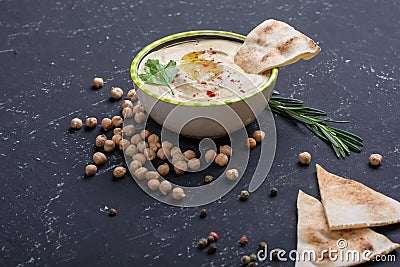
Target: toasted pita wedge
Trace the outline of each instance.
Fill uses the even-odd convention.
[[[283,22],[270,19],[265,21],[252,30],[247,36],[244,43],[237,53],[234,58],[234,62],[239,66],[247,73],[257,74],[276,67],[285,66],[296,62],[301,59],[307,60],[312,58],[320,52],[320,47],[311,39],[284,22]]]
[[[376,191],[356,181],[340,177],[325,170],[317,163],[317,175],[321,197],[330,230],[357,228],[387,225],[400,222],[400,204],[399,202]]]
[[[299,191],[297,202],[298,216],[298,224],[297,233],[298,237],[297,250],[299,257],[296,262],[296,267],[322,266],[353,266],[367,261],[374,258],[378,255],[386,254],[400,247],[400,244],[393,243],[383,235],[375,232],[368,228],[345,230],[329,231],[323,208],[321,202],[313,197],[308,195],[301,191]],[[330,256],[328,251],[334,250],[338,251]],[[315,257],[312,255],[309,259],[310,252],[315,253]],[[369,255],[365,251],[369,250]]]

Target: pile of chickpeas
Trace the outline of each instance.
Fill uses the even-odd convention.
[[[131,124],[123,126],[125,119],[132,119],[138,124],[145,123],[146,117],[142,103],[138,99],[135,89],[129,90],[125,99],[121,101],[121,116],[117,115],[110,118],[103,118],[100,123],[102,129],[106,132],[112,130],[114,135],[109,140],[105,134],[101,134],[96,137],[95,142],[96,147],[105,151],[93,153],[93,164],[86,165],[85,172],[88,177],[96,174],[97,170],[97,166],[107,163],[107,157],[105,153],[113,152],[116,148],[124,151],[125,155],[131,158],[129,168],[136,178],[140,180],[146,180],[148,188],[153,191],[159,190],[163,195],[167,195],[172,192],[172,197],[177,200],[183,199],[186,196],[184,190],[180,187],[172,188],[172,184],[168,181],[164,179],[160,182],[160,177],[168,175],[172,171],[179,175],[184,173],[189,170],[195,171],[199,170],[201,166],[201,162],[194,151],[188,150],[182,152],[180,148],[167,141],[161,142],[159,136],[147,130],[137,131],[135,125]],[[224,145],[220,147],[218,152],[214,150],[207,150],[204,155],[205,162],[209,164],[213,162],[222,167],[227,165],[232,154],[232,148],[228,145]],[[258,130],[253,133],[253,137],[249,137],[247,143],[248,147],[252,149],[260,142],[264,139],[265,135],[263,131]],[[172,169],[167,161],[158,166],[157,171],[148,170],[145,166],[146,162],[155,160],[157,158],[165,161],[169,160],[172,165]],[[116,100],[120,100],[124,94],[123,90],[118,87],[112,87],[110,93],[112,98]],[[235,181],[239,178],[239,173],[237,169],[228,169],[225,174],[228,180]],[[125,167],[119,166],[113,169],[113,176],[116,178],[123,178],[127,171]],[[79,129],[83,126],[82,120],[74,117],[71,121],[71,127],[74,129]],[[91,117],[86,119],[85,127],[93,128],[97,126],[97,118]],[[96,77],[93,82],[95,88],[101,88],[104,84],[103,79]]]

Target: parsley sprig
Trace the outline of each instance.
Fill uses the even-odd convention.
[[[144,69],[145,73],[139,75],[140,79],[147,84],[167,86],[171,91],[172,95],[174,95],[174,91],[171,87],[172,81],[174,80],[175,76],[180,70],[176,67],[176,62],[171,59],[167,65],[161,65],[158,59],[148,59],[145,64],[145,68]]]

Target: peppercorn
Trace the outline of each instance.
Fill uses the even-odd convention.
[[[207,210],[206,209],[202,209],[200,212],[200,217],[203,218],[207,216]]]
[[[251,262],[246,266],[251,267],[256,267],[257,266],[255,262]]]
[[[249,192],[247,190],[243,190],[242,192],[241,190],[240,196],[240,200],[245,201],[249,198]]]
[[[241,263],[242,265],[246,265],[250,263],[250,257],[246,255],[244,256],[242,256],[241,259]]]
[[[215,241],[214,237],[212,236],[208,236],[207,240],[208,242],[208,244],[214,243]]]
[[[211,183],[213,179],[213,176],[209,175],[206,175],[204,179],[204,183],[207,184]]]
[[[219,238],[218,234],[215,232],[211,232],[210,231],[209,236],[213,236],[215,241],[217,241]]]
[[[208,243],[207,239],[203,238],[201,238],[198,242],[198,247],[201,249],[205,248],[208,244]]]
[[[250,261],[252,262],[256,262],[257,260],[257,255],[256,254],[252,254],[248,257],[250,257]]]
[[[270,193],[270,197],[275,197],[276,196],[278,192],[277,188],[273,187],[272,189],[271,187]]]
[[[281,255],[283,251],[282,249],[278,248],[274,249],[271,252],[272,260],[274,261],[276,261],[280,260]]]
[[[380,165],[382,160],[382,156],[379,154],[371,154],[369,158],[369,163],[373,166],[378,166]]]
[[[213,244],[210,244],[208,250],[208,254],[214,254],[216,252],[217,248],[216,244],[215,243],[211,243]]]
[[[112,208],[109,210],[109,214],[108,212],[109,216],[111,216],[112,217],[117,215],[117,213],[116,209]]]
[[[267,247],[267,243],[265,242],[260,242],[258,246],[258,251],[261,251],[259,250],[264,251],[265,251]]]
[[[245,246],[248,242],[248,238],[246,236],[242,236],[239,241],[239,242],[241,246]]]

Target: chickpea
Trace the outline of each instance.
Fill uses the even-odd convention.
[[[170,182],[166,180],[165,180],[161,182],[159,187],[159,191],[164,195],[166,195],[171,192],[172,188],[172,186]]]
[[[81,129],[82,127],[82,120],[78,118],[73,118],[71,121],[71,127],[74,129]]]
[[[118,145],[119,149],[122,150],[126,149],[130,144],[130,142],[126,139],[121,139]]]
[[[136,145],[140,142],[143,141],[142,137],[138,134],[136,134],[131,137],[130,142],[135,145]]]
[[[226,171],[226,178],[231,181],[236,181],[239,177],[239,173],[237,169],[230,169]]]
[[[146,159],[145,155],[141,153],[139,153],[135,154],[132,158],[133,160],[137,160],[143,165],[145,164],[147,159]]]
[[[308,152],[303,152],[298,155],[298,160],[299,160],[301,164],[308,165],[310,164],[311,160],[311,154]]]
[[[113,129],[113,134],[116,135],[121,135],[122,137],[122,128],[118,127]]]
[[[89,117],[91,118],[87,118],[86,121],[86,127],[93,128],[97,126],[97,118],[93,117]]]
[[[113,171],[113,176],[117,178],[123,178],[126,173],[126,168],[121,166],[116,167]]]
[[[121,99],[121,98],[123,95],[123,90],[121,88],[117,87],[112,87],[111,91],[110,92],[112,98],[117,100]]]
[[[86,166],[85,169],[86,176],[90,176],[95,175],[95,174],[97,171],[97,166],[92,164],[90,164]]]
[[[149,143],[149,148],[155,152],[157,152],[161,146],[162,145],[158,142],[156,143]]]
[[[144,152],[144,154],[148,160],[152,161],[153,160],[156,158],[156,154],[155,151],[149,148],[146,148]]]
[[[176,153],[176,155],[175,153],[172,157],[172,161],[171,159],[172,164],[174,164],[179,161],[186,161],[184,156],[181,154]]]
[[[112,119],[112,123],[114,126],[115,127],[119,127],[123,126],[124,121],[123,120],[121,116],[114,116]]]
[[[129,90],[127,94],[127,98],[132,101],[137,100],[138,98],[137,93],[136,95],[136,90],[134,89],[130,89],[132,90]]]
[[[161,165],[157,168],[157,170],[161,176],[165,176],[169,174],[170,170],[170,168],[168,164],[169,163],[165,163]]]
[[[96,138],[96,139],[95,143],[96,147],[101,148],[103,148],[104,144],[107,139],[106,135],[102,134],[100,136],[99,134]]]
[[[112,152],[114,150],[115,146],[115,142],[112,140],[106,140],[104,144],[104,151],[107,152]]]
[[[215,158],[217,154],[215,150],[208,150],[207,152],[206,150],[205,157],[205,161],[208,163],[212,163],[210,162],[214,161]]]
[[[142,167],[138,168],[134,173],[134,175],[137,179],[141,180],[145,179],[145,175],[148,171],[148,169],[144,167]]]
[[[232,148],[228,145],[223,145],[225,146],[220,146],[220,153],[227,155],[229,157],[231,157],[232,153]]]
[[[122,115],[125,119],[130,118],[132,118],[134,114],[132,109],[128,107],[124,108],[122,110]]]
[[[173,199],[178,200],[180,200],[186,196],[183,189],[180,187],[175,187],[172,191],[172,195]]]
[[[148,138],[151,134],[151,132],[147,130],[143,130],[140,132],[140,137],[141,135],[142,139],[147,140]]]
[[[193,158],[189,160],[187,164],[190,169],[192,170],[196,170],[200,169],[201,164],[200,160],[196,158]]]
[[[168,141],[163,141],[161,145],[162,145],[163,148],[166,148],[170,150],[173,146],[173,144]]]
[[[196,153],[194,151],[190,150],[186,150],[183,154],[183,156],[184,156],[186,160],[190,160],[191,159],[196,158]]]
[[[139,151],[137,147],[133,144],[130,144],[125,150],[124,152],[127,156],[132,157],[138,153],[139,153]]]
[[[218,154],[215,158],[215,163],[219,165],[219,166],[223,166],[227,165],[228,161],[229,160],[227,155],[225,154],[222,153]]]
[[[155,179],[159,179],[160,175],[158,172],[154,171],[148,171],[147,173],[146,171],[145,178],[148,180]]]
[[[169,152],[166,151],[168,150],[164,148],[160,148],[157,152],[157,156],[162,160],[166,160],[169,153]]]
[[[254,149],[252,148],[256,147],[256,140],[253,138],[248,138],[247,141],[247,145],[250,149]]]
[[[142,105],[138,104],[136,105],[132,108],[132,109],[135,114],[140,112],[144,112],[144,107]]]
[[[119,145],[120,141],[122,140],[122,136],[118,134],[117,135],[113,135],[112,140],[113,142],[114,140],[115,145]]]
[[[103,118],[101,122],[101,125],[104,130],[107,131],[112,128],[112,123],[111,119],[107,118]]]
[[[123,135],[130,136],[134,135],[136,131],[135,126],[133,125],[127,125],[122,128]]]
[[[187,172],[187,165],[186,161],[177,161],[174,165],[174,169],[177,174],[183,174],[186,170]]]
[[[104,153],[100,152],[96,152],[95,154],[94,152],[93,159],[94,163],[97,165],[105,164],[107,160],[107,159]]]
[[[369,158],[369,163],[373,166],[379,166],[381,163],[383,157],[381,156],[383,155],[377,154],[371,154]]]
[[[137,147],[140,153],[144,153],[144,151],[147,150],[145,149],[149,147],[148,143],[144,141],[140,141],[137,145]]]
[[[134,172],[138,169],[142,167],[141,161],[140,163],[138,160],[132,160],[129,166],[129,169],[133,172]]]
[[[131,101],[129,100],[123,100],[121,104],[122,109],[127,108],[127,107],[132,109],[133,107],[133,105]]]
[[[253,137],[256,141],[257,142],[262,142],[262,141],[265,137],[265,132],[260,130],[258,130],[253,133]]]
[[[148,136],[148,142],[151,143],[155,143],[160,142],[160,140],[159,136],[155,134],[150,134],[152,135]]]
[[[134,117],[135,122],[139,124],[144,123],[146,120],[146,114],[145,116],[144,112],[137,112]]]
[[[181,149],[178,147],[174,147],[170,149],[170,156],[173,157],[174,157],[175,154],[182,154]]]
[[[102,78],[98,77],[94,77],[93,80],[93,86],[98,89],[104,86],[104,82]]]
[[[152,179],[148,181],[147,186],[148,184],[149,189],[154,191],[159,189],[160,183],[159,181],[155,179]]]

